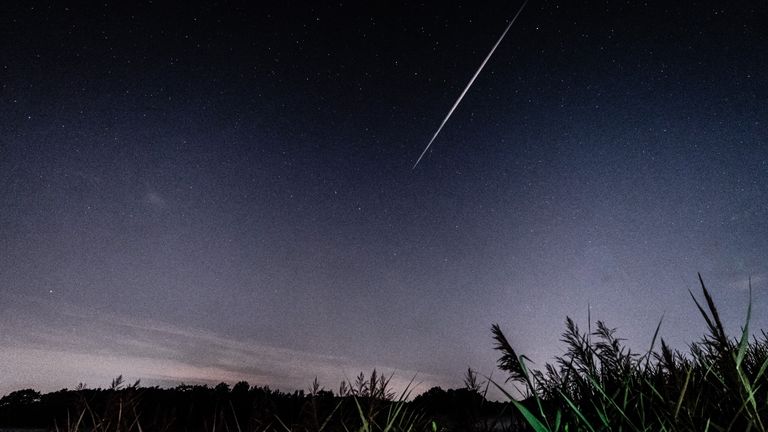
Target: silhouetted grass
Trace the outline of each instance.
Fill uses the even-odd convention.
[[[126,386],[121,376],[116,378],[107,389],[89,389],[82,385],[72,391],[65,390],[44,395],[32,390],[18,391],[0,399],[0,427],[9,426],[28,428],[46,427],[50,430],[60,432],[142,432],[146,431],[253,432],[323,432],[327,431],[392,432],[442,431],[435,422],[427,419],[422,410],[407,402],[413,388],[413,380],[397,395],[390,387],[392,375],[387,377],[374,371],[367,377],[362,373],[353,381],[343,382],[337,395],[320,387],[316,379],[306,392],[283,393],[264,387],[251,387],[245,382],[238,383],[231,389],[224,382],[215,387],[182,385],[173,389],[141,388],[138,382]]]
[[[763,331],[760,338],[749,339],[749,324],[751,317],[751,290],[745,325],[739,338],[730,338],[726,334],[714,301],[699,275],[704,300],[703,305],[690,293],[709,331],[700,341],[691,344],[687,353],[672,349],[661,339],[659,348],[655,349],[661,322],[657,326],[650,349],[642,355],[631,352],[615,334],[615,330],[598,321],[595,331],[582,332],[571,319],[567,318],[562,340],[566,345],[566,353],[540,370],[529,370],[526,365],[527,358],[517,354],[496,323],[491,327],[497,350],[502,353],[497,365],[509,374],[508,379],[523,386],[529,397],[523,402],[516,401],[498,385],[535,431],[749,431],[765,431],[768,424],[768,380],[765,373],[768,366],[768,338]]]
[[[485,383],[479,382],[476,373],[469,368],[464,379],[465,388],[445,391],[436,386],[409,402],[413,380],[397,395],[389,386],[392,378],[373,372],[342,383],[337,394],[321,388],[316,378],[308,390],[286,393],[241,382],[231,388],[223,383],[214,387],[181,385],[173,389],[141,388],[138,382],[126,386],[120,376],[106,389],[88,389],[82,386],[73,391],[64,390],[44,395],[27,388],[0,398],[0,426],[42,427],[61,432],[142,432],[146,431],[253,432],[356,432],[519,431],[765,431],[768,426],[768,334],[750,338],[749,324],[752,316],[751,285],[745,324],[738,338],[728,337],[710,293],[699,276],[703,301],[690,294],[707,326],[707,333],[684,352],[672,349],[659,336],[660,320],[647,353],[633,353],[609,326],[600,321],[583,332],[569,317],[562,338],[567,351],[541,370],[528,370],[526,357],[515,352],[498,325],[491,326],[496,349],[500,351],[499,368],[525,390],[526,400],[518,401],[489,378]],[[506,404],[491,403],[485,397],[492,382],[510,399]]]

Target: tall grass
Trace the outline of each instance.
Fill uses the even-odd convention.
[[[712,297],[700,276],[701,298],[689,294],[707,326],[707,333],[684,352],[671,348],[659,335],[661,320],[656,328],[649,349],[643,353],[632,352],[614,330],[601,321],[583,330],[569,317],[562,338],[566,352],[540,370],[528,369],[529,360],[515,351],[497,324],[491,326],[496,349],[501,355],[497,364],[523,391],[526,399],[518,401],[489,378],[484,389],[475,372],[468,368],[462,391],[430,390],[409,405],[413,379],[398,395],[390,389],[391,377],[375,372],[342,382],[337,394],[321,388],[316,379],[307,392],[299,391],[289,394],[239,383],[231,390],[223,383],[215,387],[182,385],[173,390],[143,389],[138,384],[125,385],[119,376],[107,390],[78,388],[79,403],[69,405],[66,392],[57,396],[61,406],[77,407],[64,417],[57,411],[54,430],[72,432],[215,431],[344,432],[436,432],[440,430],[486,431],[531,429],[537,432],[576,431],[767,431],[768,425],[768,335],[762,331],[752,337],[749,327],[752,315],[751,284],[745,323],[738,337],[728,336]],[[496,386],[509,397],[510,407],[527,422],[521,429],[517,419],[487,406],[485,398],[489,382]],[[29,390],[13,399],[22,407],[43,406],[47,396]],[[436,415],[434,420],[424,415],[435,401],[450,405],[451,414],[460,414],[460,421],[449,421],[453,416]]]
[[[78,405],[80,406],[79,413],[73,417],[68,415],[63,431],[82,431],[105,432],[119,431],[130,432],[143,432],[140,422],[140,410],[139,406],[140,396],[139,380],[130,385],[126,385],[121,375],[112,380],[108,389],[109,397],[104,401],[96,406],[82,394]],[[78,390],[85,390],[85,385],[79,384]],[[60,429],[58,424],[54,424],[54,430],[58,432]]]
[[[407,407],[406,403],[413,389],[413,378],[397,397],[390,385],[393,375],[387,376],[379,373],[374,369],[368,378],[361,372],[354,380],[342,381],[339,388],[338,400],[333,409],[325,417],[321,417],[315,404],[315,397],[324,391],[315,380],[309,390],[309,404],[308,408],[310,421],[288,426],[282,419],[276,418],[283,432],[336,430],[366,432],[406,432],[427,431],[429,425],[422,413]]]
[[[257,402],[252,400],[253,406],[242,406],[235,393],[248,393],[248,386],[237,385],[231,392],[226,384],[221,384],[214,389],[201,388],[213,392],[216,397],[215,406],[210,415],[203,415],[195,425],[178,424],[172,412],[170,416],[145,415],[141,409],[153,409],[143,399],[139,382],[126,386],[121,376],[112,381],[111,386],[105,390],[89,390],[80,385],[76,391],[80,396],[74,411],[68,411],[64,422],[54,424],[52,429],[58,432],[142,432],[146,431],[257,432],[323,432],[327,431],[350,432],[397,432],[438,431],[437,424],[426,419],[422,412],[408,405],[407,401],[414,387],[413,380],[397,395],[391,388],[390,383],[393,375],[385,376],[374,371],[367,377],[361,372],[354,381],[342,382],[338,396],[323,389],[315,378],[307,393],[295,392],[297,405],[286,405],[269,413],[253,416]],[[197,409],[192,404],[189,409]]]
[[[689,293],[709,329],[702,339],[691,344],[687,353],[670,348],[664,340],[656,347],[661,321],[657,327],[649,350],[642,355],[631,351],[616,334],[615,330],[598,321],[595,329],[584,332],[568,317],[562,339],[567,351],[540,370],[528,370],[526,357],[516,353],[497,324],[491,326],[496,348],[501,352],[498,367],[508,373],[508,380],[523,386],[528,397],[520,403],[499,386],[535,431],[765,431],[768,426],[768,380],[765,373],[768,366],[768,337],[765,332],[750,340],[751,293],[744,326],[738,338],[728,337],[713,299],[699,275],[704,302]]]

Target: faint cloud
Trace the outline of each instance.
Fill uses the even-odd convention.
[[[445,385],[451,381],[442,377],[394,368],[386,365],[361,363],[353,359],[271,346],[252,340],[234,339],[200,329],[182,328],[165,322],[96,312],[68,304],[57,306],[54,314],[46,313],[46,320],[39,320],[20,314],[12,318],[7,316],[0,321],[7,330],[0,359],[0,376],[18,376],[17,380],[3,384],[0,393],[23,387],[33,387],[51,390],[63,387],[72,387],[81,382],[103,386],[120,373],[130,380],[140,379],[148,385],[189,383],[212,384],[245,380],[257,385],[268,385],[288,390],[306,388],[315,376],[327,389],[335,389],[342,380],[353,378],[362,371],[368,374],[375,368],[386,374],[396,371],[392,380],[393,388],[400,392],[414,375],[419,386],[414,390],[414,395],[436,385]]]
[[[146,194],[144,198],[144,202],[150,206],[157,209],[163,209],[167,207],[167,203],[165,199],[158,193],[154,191],[151,191]]]

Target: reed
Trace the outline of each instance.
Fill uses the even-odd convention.
[[[598,321],[594,330],[582,331],[569,317],[561,340],[566,346],[565,354],[544,366],[543,370],[532,370],[527,367],[528,359],[515,351],[497,324],[491,326],[496,348],[501,354],[497,366],[508,374],[508,379],[524,388],[526,399],[518,402],[498,383],[493,382],[508,398],[534,431],[765,431],[768,426],[768,380],[765,375],[768,364],[768,337],[765,332],[751,338],[749,328],[752,311],[751,288],[745,323],[739,337],[728,337],[713,299],[699,274],[703,302],[690,293],[693,301],[707,325],[707,332],[702,339],[689,345],[688,353],[671,349],[663,339],[657,344],[661,320],[656,328],[649,350],[643,354],[633,353],[606,323]]]

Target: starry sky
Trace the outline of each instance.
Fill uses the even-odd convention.
[[[315,376],[327,387],[375,367],[407,382],[415,372],[423,390],[434,385],[457,388],[468,365],[486,376],[496,369],[490,325],[498,321],[517,350],[540,364],[563,351],[559,338],[566,315],[586,327],[587,313],[615,328],[637,351],[646,349],[663,314],[662,337],[680,349],[706,331],[689,294],[701,271],[729,329],[736,333],[744,320],[752,276],[753,328],[768,328],[768,84],[768,5],[764,2],[564,2],[531,0],[418,167],[410,167],[520,5],[516,2],[252,2],[183,6],[166,2],[102,2],[85,6],[52,1],[2,2],[0,14],[0,395],[26,386],[48,391],[77,385],[106,386],[117,374],[150,385],[247,381],[288,390],[307,387]]]

